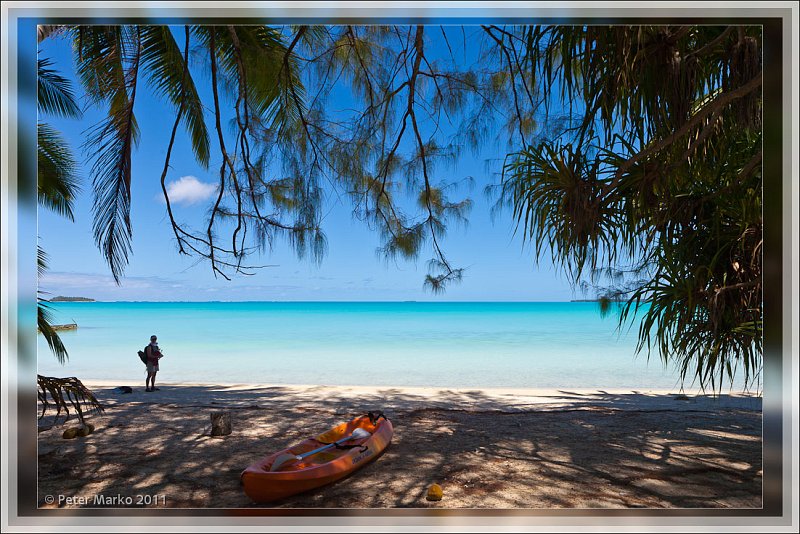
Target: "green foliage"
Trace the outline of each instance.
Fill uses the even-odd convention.
[[[450,265],[442,244],[450,223],[466,222],[471,200],[454,198],[448,168],[466,148],[474,151],[494,140],[520,148],[505,161],[500,203],[511,205],[519,233],[532,244],[537,258],[549,253],[577,284],[595,288],[604,311],[621,302],[620,324],[640,319],[639,350],[657,350],[662,358],[676,361],[683,375],[716,389],[741,368],[747,384],[759,376],[761,357],[761,35],[758,27],[673,26],[481,26],[479,32],[481,54],[474,64],[464,65],[451,45],[460,33],[432,26],[202,26],[186,26],[183,53],[168,28],[161,26],[75,26],[64,32],[75,42],[77,74],[92,103],[107,105],[108,117],[94,129],[86,148],[94,158],[95,236],[118,281],[130,251],[130,159],[138,134],[133,110],[140,71],[153,91],[177,110],[161,181],[179,252],[207,257],[215,274],[249,271],[244,259],[252,252],[269,248],[283,235],[299,255],[320,260],[327,246],[322,228],[324,192],[343,193],[353,201],[353,214],[378,232],[383,241],[378,253],[389,259],[417,259],[426,246],[432,251],[425,287],[437,293],[463,277],[463,270]],[[183,122],[197,159],[203,166],[220,154],[219,187],[205,229],[193,232],[174,219],[164,185],[177,126]],[[44,64],[43,104],[58,113],[70,112],[63,81]],[[61,141],[45,129],[40,155],[58,176],[68,176],[71,169],[56,147]],[[201,102],[193,74],[198,65],[211,73],[214,102]],[[328,98],[347,91],[353,109],[331,111]],[[204,123],[204,110],[213,110],[218,140],[213,148]],[[221,128],[222,106],[231,101],[235,119],[226,133]],[[189,66],[189,34],[195,44],[194,64]],[[447,123],[457,132],[447,139],[441,132]],[[42,27],[42,36],[59,30]]]
[[[452,46],[460,32],[433,26],[185,26],[183,52],[167,26],[110,26],[40,27],[40,39],[57,32],[74,40],[76,71],[92,105],[104,104],[108,117],[93,129],[85,147],[93,161],[95,237],[118,282],[130,253],[130,165],[138,134],[134,108],[140,74],[153,92],[175,107],[175,118],[162,176],[162,187],[179,251],[208,259],[215,274],[250,272],[244,258],[284,237],[300,256],[320,261],[326,248],[321,211],[327,193],[350,197],[354,215],[381,235],[379,253],[388,259],[416,259],[427,246],[432,254],[424,287],[437,293],[464,275],[447,260],[442,241],[450,224],[465,222],[472,201],[451,198],[456,182],[447,172],[465,148],[476,151],[494,140],[516,149],[504,162],[500,202],[511,207],[518,232],[532,245],[537,259],[549,252],[576,284],[596,289],[604,312],[621,303],[620,325],[639,320],[639,350],[657,350],[663,359],[676,361],[682,375],[717,390],[741,368],[747,385],[760,375],[762,347],[761,88],[762,37],[758,26],[482,26],[474,36],[482,55],[465,66]],[[182,122],[199,163],[206,166],[219,154],[219,188],[204,229],[193,231],[175,220],[164,185],[177,129]],[[74,165],[56,132],[40,126],[40,174],[40,202],[68,216],[74,194]],[[40,60],[40,110],[74,116],[73,94],[63,78]],[[196,68],[210,71],[214,102],[200,102]],[[328,99],[346,92],[352,109],[332,110]],[[222,129],[222,106],[231,103],[235,118],[227,132]],[[203,118],[206,111],[214,114],[217,136],[212,143]],[[447,124],[456,132],[448,137],[441,132]],[[469,48],[462,32],[461,53]],[[190,66],[190,34],[195,47]]]
[[[40,205],[44,206],[69,219],[74,220],[72,206],[74,198],[79,191],[79,184],[76,174],[76,164],[69,149],[67,144],[57,131],[45,123],[39,123],[37,131],[37,177],[38,201]]]
[[[460,280],[460,270],[451,267],[442,246],[450,222],[464,222],[471,203],[468,198],[454,199],[447,170],[465,147],[477,151],[486,140],[496,136],[498,123],[508,134],[508,142],[530,136],[539,123],[535,119],[536,90],[520,56],[525,46],[519,28],[476,27],[477,37],[493,43],[474,65],[464,65],[453,48],[459,38],[462,52],[467,49],[465,34],[451,29],[420,26],[298,26],[290,27],[210,25],[184,26],[186,42],[182,48],[175,40],[176,28],[145,25],[106,26],[40,27],[40,39],[57,32],[73,40],[76,72],[91,105],[106,107],[108,116],[91,130],[84,148],[92,163],[95,239],[118,283],[129,258],[132,227],[130,219],[131,158],[139,135],[134,109],[141,76],[151,91],[174,107],[176,116],[161,181],[178,251],[208,259],[214,273],[227,278],[230,272],[250,273],[247,255],[272,247],[276,237],[284,237],[300,256],[320,261],[327,246],[321,224],[325,182],[329,193],[348,195],[353,201],[353,214],[383,236],[379,252],[388,257],[416,258],[426,246],[432,251],[431,274],[425,287],[444,288],[447,282]],[[197,161],[204,166],[220,154],[218,194],[209,208],[206,227],[194,230],[176,220],[164,187],[178,123],[188,132]],[[211,73],[214,102],[200,102],[197,69]],[[329,97],[348,92],[354,105],[348,110],[330,110]],[[204,121],[205,112],[213,112],[217,129],[216,143],[210,140]],[[221,128],[224,105],[236,115],[227,132]],[[445,124],[457,125],[456,134],[448,139],[441,133]],[[189,35],[193,45],[190,66]]]
[[[38,108],[40,112],[52,115],[74,118],[79,118],[81,114],[71,87],[71,83],[50,67],[53,63],[47,58],[39,58],[38,63],[37,90]]]
[[[37,177],[38,203],[74,221],[72,206],[76,194],[79,190],[75,163],[67,144],[54,129],[39,121],[37,131]],[[74,408],[82,424],[85,424],[83,406],[90,412],[102,413],[104,408],[89,390],[76,378],[56,378],[37,375],[38,395],[42,410],[39,419],[44,417],[52,402],[56,406],[55,422],[64,413],[65,420],[70,417],[69,406]],[[76,118],[81,115],[69,82],[49,67],[51,63],[47,58],[38,60],[38,109],[40,113]],[[42,296],[43,292],[37,289],[37,316],[38,330],[42,334],[55,358],[63,365],[68,359],[68,351],[52,325],[51,310]],[[47,269],[47,255],[41,247],[37,247],[37,276],[40,280]],[[39,41],[51,35],[63,32],[63,28],[55,26],[38,26]]]
[[[190,75],[184,76],[184,71],[188,71],[179,47],[168,26],[141,26],[142,41],[141,64],[147,80],[155,94],[168,100],[177,109],[183,109],[183,123],[191,138],[193,151],[198,162],[204,167],[208,167],[210,155],[210,142],[204,119],[204,109],[196,88],[194,81]]]
[[[297,78],[294,68],[286,68],[285,60],[289,61],[291,66],[297,61],[287,54],[287,49],[278,31],[273,28],[262,26],[197,26],[192,28],[194,34],[202,46],[209,48],[211,44],[210,33],[214,31],[214,52],[219,61],[221,82],[225,90],[235,98],[245,98],[248,106],[252,109],[252,113],[271,127],[278,127],[282,125],[299,121],[299,111],[291,100],[293,91],[302,99],[304,91]],[[240,82],[244,84],[245,94],[239,95]]]
[[[559,252],[553,256],[554,261],[561,264],[575,280],[581,279],[587,260],[592,271],[598,267],[598,251],[603,250],[612,261],[619,248],[627,243],[626,237],[614,231],[619,223],[619,211],[599,194],[604,181],[597,158],[590,160],[571,145],[562,146],[557,143],[543,143],[536,148],[532,147],[519,153],[516,158],[507,164],[505,170],[512,178],[508,183],[505,193],[513,199],[513,215],[517,222],[517,227],[532,244],[537,258],[547,249]]]
[[[46,123],[40,121],[37,126],[37,186],[39,203],[68,218],[73,221],[72,203],[79,189],[76,171],[77,167],[68,145],[56,130]],[[48,58],[39,58],[37,65],[37,105],[39,113],[74,118],[81,116],[70,82],[51,67],[52,63]]]
[[[52,322],[51,311],[39,292],[37,295],[37,316],[38,330],[45,338],[52,353],[61,364],[64,364],[68,358],[68,353],[63,343],[55,329],[51,326]],[[45,252],[41,247],[37,247],[37,269],[39,279],[47,271],[47,256]]]
[[[587,278],[600,294],[611,300],[624,300],[619,325],[639,319],[639,350],[657,350],[663,359],[675,361],[683,380],[690,376],[701,386],[718,390],[740,370],[747,386],[760,376],[762,353],[762,275],[760,39],[759,27],[589,27],[533,27],[528,32],[528,62],[550,106],[570,106],[578,116],[572,129],[516,153],[505,166],[504,200],[511,205],[521,233],[533,243],[537,258],[548,250],[577,284]],[[597,285],[612,272],[611,286]]]
[[[106,105],[108,109],[107,117],[92,128],[83,147],[94,161],[91,171],[95,200],[93,207],[94,217],[93,229],[95,240],[110,268],[115,280],[119,283],[131,252],[132,228],[130,218],[131,156],[139,134],[134,112],[134,106],[142,53],[141,32],[134,26],[80,26],[76,30],[77,71],[87,93],[94,105]]]
[[[37,126],[37,187],[39,204],[73,221],[73,202],[79,188],[76,165],[68,145],[58,132],[47,123],[39,122]],[[40,58],[37,64],[38,85],[37,98],[37,106],[40,113],[67,117],[78,118],[81,114],[69,82],[56,71],[50,68],[52,62],[46,58]],[[38,328],[46,340],[51,351],[59,362],[63,364],[68,357],[68,352],[58,334],[51,325],[51,313],[40,292],[37,292],[37,318]],[[47,255],[41,247],[37,247],[37,274],[40,279],[47,269]],[[52,27],[40,27],[40,39],[58,32]]]

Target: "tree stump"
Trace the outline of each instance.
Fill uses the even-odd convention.
[[[231,434],[232,430],[231,425],[231,416],[230,412],[211,412],[211,421],[212,427],[211,432],[211,436],[222,436]]]

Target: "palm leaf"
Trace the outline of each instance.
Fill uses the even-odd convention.
[[[52,321],[50,310],[44,299],[37,295],[37,316],[38,328],[46,340],[51,351],[59,362],[59,363],[64,364],[68,358],[68,353],[62,341],[57,333],[51,326]],[[40,278],[47,269],[47,255],[41,247],[37,247],[37,265],[38,277]]]
[[[39,123],[37,135],[37,160],[38,200],[40,204],[71,220],[74,220],[72,205],[74,199],[79,191],[78,179],[76,175],[76,164],[63,138],[51,127],[45,123]]]
[[[93,226],[94,237],[106,260],[118,284],[120,280],[129,255],[132,250],[130,242],[132,234],[130,215],[131,153],[136,135],[136,124],[133,115],[133,100],[130,100],[120,113],[110,116],[106,122],[95,129],[95,133],[92,138],[92,144],[98,155],[92,170],[95,201],[93,207],[94,219]]]
[[[68,353],[62,341],[57,333],[51,325],[52,321],[51,312],[44,300],[39,298],[37,308],[38,328],[47,342],[50,349],[60,364],[64,364],[68,358]]]
[[[40,420],[44,417],[51,404],[55,404],[57,410],[54,419],[54,424],[58,423],[59,417],[63,413],[65,422],[70,418],[70,406],[74,409],[81,424],[85,426],[85,411],[91,413],[103,414],[104,407],[89,389],[84,386],[80,380],[74,377],[65,378],[47,377],[37,374],[38,396],[41,406]],[[44,430],[51,426],[39,429]]]
[[[239,59],[242,64],[246,83],[248,104],[257,115],[277,129],[292,124],[298,124],[301,119],[300,114],[305,111],[303,104],[305,95],[302,83],[299,78],[296,60],[289,52],[276,29],[262,26],[215,27],[216,51],[223,76],[223,85],[235,100],[239,86]],[[210,46],[210,27],[194,27],[194,34],[205,47]],[[238,48],[234,43],[234,36],[238,42]]]
[[[79,74],[87,88],[87,93],[98,102],[107,102],[109,109],[107,117],[92,129],[84,147],[95,159],[92,169],[94,195],[93,216],[93,231],[95,240],[110,268],[115,280],[119,284],[130,253],[132,230],[130,217],[131,161],[132,149],[138,139],[138,127],[133,113],[141,54],[141,38],[139,30],[135,27],[116,28],[99,27],[86,29],[81,28],[79,32]]]
[[[80,26],[74,29],[76,70],[82,85],[93,104],[106,103],[113,100],[115,96],[125,84],[125,76],[123,63],[126,52],[124,48],[123,27],[117,26]]]
[[[44,40],[51,36],[56,35],[64,32],[66,27],[62,25],[37,25],[37,42],[41,43]]]
[[[198,161],[206,168],[209,162],[209,136],[204,119],[204,108],[190,73],[184,81],[184,58],[168,26],[142,26],[142,51],[141,62],[148,81],[156,93],[166,98],[178,109],[183,105],[183,122],[191,137],[193,150]]]
[[[42,112],[63,117],[80,118],[81,112],[77,104],[76,99],[69,80],[63,77],[54,70],[48,67],[53,63],[47,58],[40,58],[38,62],[38,83],[37,87],[38,109]]]

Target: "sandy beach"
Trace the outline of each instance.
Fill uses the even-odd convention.
[[[760,508],[762,504],[762,433],[761,398],[747,395],[681,396],[675,391],[392,388],[262,385],[158,384],[160,391],[148,393],[139,381],[114,383],[83,381],[105,406],[105,413],[88,417],[97,429],[87,437],[63,440],[62,430],[77,425],[77,419],[38,433],[38,489],[39,507],[92,507],[95,495],[160,496],[149,507],[188,508],[441,508],[466,509],[637,508]],[[369,410],[383,410],[396,428],[392,443],[383,456],[344,480],[317,490],[268,504],[253,504],[238,485],[241,471],[256,460]],[[210,437],[210,413],[230,410],[234,432],[225,437]],[[434,482],[441,485],[445,497],[437,503],[425,500],[426,489]],[[134,393],[122,395],[113,388],[130,385]],[[48,495],[65,497],[49,504]]]

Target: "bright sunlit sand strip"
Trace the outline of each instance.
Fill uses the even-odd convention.
[[[298,405],[312,405],[316,403],[352,403],[355,408],[371,404],[376,410],[431,408],[470,410],[495,410],[506,411],[576,409],[596,407],[618,410],[705,410],[734,409],[761,410],[762,399],[759,395],[742,393],[702,394],[665,390],[596,389],[588,388],[481,388],[389,387],[264,384],[214,384],[159,382],[160,391],[151,394],[144,391],[143,381],[122,381],[118,382],[83,380],[84,384],[94,391],[102,402],[115,404],[131,402],[182,404],[210,404],[236,406],[259,404],[266,407],[275,402],[292,402]],[[120,386],[130,386],[133,390],[132,394],[118,394],[113,389]]]

